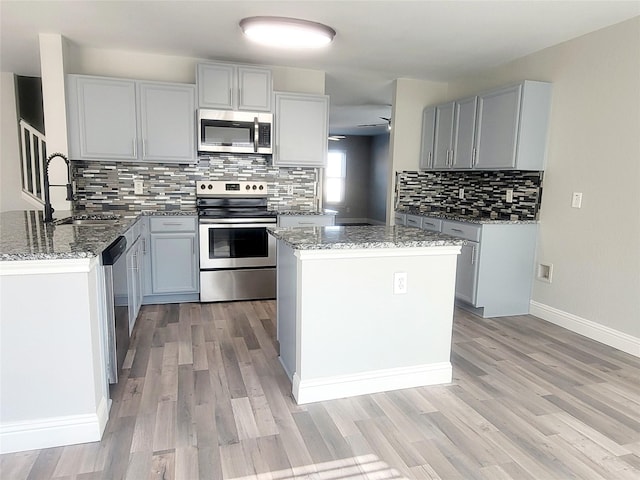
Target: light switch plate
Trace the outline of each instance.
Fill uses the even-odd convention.
[[[512,203],[513,201],[513,189],[507,189],[506,192],[506,202],[508,203]]]
[[[142,180],[134,180],[134,194],[139,195],[143,194],[144,192],[144,181]]]
[[[571,206],[574,208],[581,208],[582,198],[582,193],[578,192],[573,192]]]
[[[287,195],[293,195],[294,190],[293,185],[289,184],[285,187],[287,187]]]

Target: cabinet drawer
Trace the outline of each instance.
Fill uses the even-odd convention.
[[[406,226],[416,227],[418,228],[422,228],[422,217],[417,215],[407,214],[406,217]]]
[[[196,230],[196,217],[173,217],[170,216],[166,217],[150,217],[150,232],[171,232],[194,231]]]
[[[442,232],[456,237],[477,242],[479,242],[482,227],[481,225],[449,221],[442,221]]]
[[[397,212],[394,215],[395,225],[405,225],[406,221],[406,214]]]
[[[422,229],[427,231],[440,232],[442,231],[442,221],[443,220],[429,217],[423,217],[422,222]]]

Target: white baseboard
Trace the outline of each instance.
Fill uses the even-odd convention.
[[[0,424],[0,454],[10,453],[97,441],[100,441],[108,419],[108,402],[104,398],[95,414],[74,415],[29,421]]]
[[[297,372],[293,376],[293,394],[298,404],[302,404],[374,393],[422,386],[451,383],[452,379],[452,366],[450,362],[442,362],[409,367],[387,369],[350,375],[342,375],[317,379],[301,380]]]
[[[602,325],[597,323],[532,300],[531,303],[530,314],[596,341],[620,350],[637,357],[640,357],[640,338],[638,338]]]

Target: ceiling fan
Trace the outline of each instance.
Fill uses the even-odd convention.
[[[385,124],[383,123],[380,123],[376,124],[362,124],[356,126],[358,127],[375,127],[384,126]],[[391,130],[391,118],[383,117],[377,117],[379,118],[386,121],[386,126],[389,131]]]

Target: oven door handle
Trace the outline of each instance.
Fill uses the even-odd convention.
[[[224,226],[237,225],[242,227],[257,226],[267,226],[271,225],[274,226],[278,223],[274,219],[270,218],[221,218],[212,219],[204,217],[200,217],[199,224],[208,226],[219,225]]]
[[[258,117],[254,117],[254,152],[256,153],[258,152],[259,132],[259,126]]]

